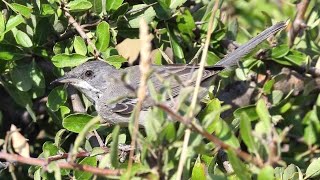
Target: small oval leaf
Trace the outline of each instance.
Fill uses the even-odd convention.
[[[75,36],[74,43],[74,48],[76,53],[82,55],[84,55],[85,56],[87,52],[87,47],[84,41],[81,37],[77,36]]]
[[[76,114],[72,114],[63,119],[63,120],[62,124],[64,128],[72,132],[78,133],[82,132],[81,131],[85,126],[85,125],[94,117],[87,114],[82,114],[78,113]],[[94,125],[94,129],[97,129],[99,127],[98,123],[95,127]]]
[[[73,1],[72,1],[68,3],[68,7],[69,7],[71,12],[79,12],[87,10],[91,8],[92,6],[92,5],[89,1],[85,0],[75,0]]]
[[[88,59],[87,57],[79,54],[57,54],[59,55],[55,55],[52,59],[53,64],[57,67],[61,68],[66,67],[74,67],[79,65],[87,61]]]
[[[108,23],[104,21],[98,24],[96,32],[97,38],[96,46],[99,51],[106,51],[109,45],[110,37],[110,30],[109,32],[110,27]]]
[[[48,96],[47,107],[51,109],[52,111],[56,111],[60,109],[58,108],[65,103],[67,99],[67,93],[63,86],[58,86],[52,90]]]
[[[19,44],[24,47],[32,47],[33,45],[33,44],[30,38],[25,32],[18,30],[15,36],[16,42]]]

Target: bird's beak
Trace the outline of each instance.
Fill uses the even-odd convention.
[[[51,82],[50,84],[65,83],[74,83],[79,81],[77,78],[71,77],[67,75],[63,76]]]

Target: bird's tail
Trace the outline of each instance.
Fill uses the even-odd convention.
[[[255,37],[251,39],[247,42],[239,47],[235,50],[219,61],[214,65],[217,66],[221,66],[225,68],[228,68],[233,66],[237,64],[240,59],[249,53],[257,46],[265,40],[271,36],[279,31],[283,30],[288,25],[288,21],[284,22],[279,22],[272,26],[266,29]]]

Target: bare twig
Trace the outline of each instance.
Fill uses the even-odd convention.
[[[77,23],[73,16],[69,13],[69,10],[65,7],[62,8],[63,12],[64,10],[64,14],[68,19],[69,24],[70,24],[76,29],[79,34],[87,43],[89,45],[93,48],[94,52],[94,54],[93,54],[95,58],[96,59],[100,59],[100,53],[97,49],[95,45],[86,34],[83,29],[79,24],[80,23]]]
[[[151,41],[152,37],[149,33],[149,29],[147,24],[145,20],[142,18],[140,20],[140,32],[139,37],[141,41],[140,59],[140,63],[139,67],[140,71],[140,83],[137,95],[138,99],[135,110],[134,115],[135,115],[134,122],[134,126],[131,145],[132,149],[130,152],[129,156],[128,171],[130,173],[132,165],[137,134],[139,126],[139,117],[142,106],[142,104],[146,96],[148,76],[151,70],[150,53],[151,55]]]
[[[64,153],[60,154],[48,157],[49,158],[45,158],[49,161],[47,162],[56,161],[62,159],[67,159],[70,155],[70,153]],[[83,151],[84,152],[80,152],[75,155],[77,159],[78,158],[87,157],[91,156],[91,152]],[[109,148],[105,147],[103,148],[101,148],[105,151],[101,154],[109,153],[110,149],[109,151]]]
[[[210,39],[213,29],[213,23],[215,15],[219,5],[219,0],[216,0],[210,17],[208,27],[205,44],[203,50],[200,63],[197,77],[193,96],[189,111],[190,112],[186,115],[191,119],[194,115],[194,110],[197,102],[200,85],[204,68],[206,61],[207,54],[210,41]],[[182,175],[183,169],[187,156],[188,145],[190,137],[191,132],[190,129],[186,129],[185,133],[184,138],[183,146],[179,162],[179,164],[177,172],[177,179],[180,180]]]
[[[56,162],[56,165],[61,168],[66,169],[73,169],[88,172],[97,175],[103,175],[118,176],[122,174],[122,171],[120,170],[102,169],[87,165],[83,165],[74,163],[62,162]],[[40,166],[44,168],[51,162],[47,160],[39,158],[31,158],[25,157],[15,154],[11,154],[3,152],[0,152],[0,159],[5,159],[6,161],[13,162],[18,162],[24,164],[32,165],[36,166]]]
[[[68,93],[69,93],[72,106],[74,112],[82,113],[86,112],[85,108],[84,107],[80,97],[75,88],[71,86],[68,86]]]
[[[299,33],[305,29],[307,25],[306,26],[305,19],[304,21],[306,11],[310,2],[310,0],[302,0],[301,2],[297,4],[297,12],[295,18],[292,23],[290,27],[288,32],[289,38],[289,42],[290,48],[294,43],[295,38],[299,35]]]
[[[231,150],[235,152],[237,156],[248,162],[250,162],[259,167],[263,167],[264,164],[258,159],[245,152],[238,148],[237,149],[225,143],[215,136],[206,131],[206,130],[196,123],[194,122],[189,118],[184,117],[171,110],[172,109],[163,104],[157,104],[156,106],[162,109],[170,115],[171,117],[187,126],[188,128],[193,130],[212,142],[216,145],[225,150]]]

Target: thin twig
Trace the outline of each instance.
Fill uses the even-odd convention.
[[[62,159],[67,159],[70,155],[70,153],[64,153],[60,154],[48,157],[49,158],[45,158],[49,161],[47,162],[56,161]],[[92,155],[91,152],[83,151],[84,152],[80,152],[75,155],[76,157],[77,158],[88,157]],[[109,153],[110,152],[109,148],[106,147],[102,148],[103,152],[101,154]]]
[[[56,164],[59,168],[67,169],[71,169],[83,171],[91,173],[97,175],[101,175],[106,176],[104,175],[114,176],[118,176],[122,174],[122,171],[120,170],[103,169],[87,165],[83,165],[74,163],[62,162],[57,161]],[[0,152],[0,159],[5,159],[6,161],[13,162],[18,162],[24,164],[32,165],[36,166],[40,166],[44,168],[51,162],[47,160],[39,158],[33,158],[25,157],[15,154],[11,154],[3,152]]]
[[[86,34],[83,29],[79,24],[69,12],[69,10],[67,8],[63,7],[62,10],[64,11],[64,15],[68,18],[69,25],[70,24],[76,29],[79,34],[87,43],[89,45],[93,48],[94,52],[94,54],[93,54],[95,58],[95,59],[99,59],[100,55],[100,53],[97,49],[95,45]]]
[[[79,95],[77,91],[74,87],[70,86],[68,86],[68,93],[70,97],[71,102],[73,110],[73,112],[83,113],[87,112],[86,111]]]
[[[138,99],[135,110],[134,115],[135,115],[134,122],[134,127],[132,136],[132,140],[131,144],[132,150],[130,150],[128,168],[129,175],[130,173],[133,161],[135,145],[136,145],[136,139],[139,126],[139,117],[142,106],[142,104],[146,96],[148,76],[151,70],[150,53],[151,55],[151,41],[152,37],[149,33],[149,29],[147,24],[145,20],[142,17],[140,20],[140,32],[139,37],[141,41],[140,59],[140,63],[139,67],[140,71],[140,83],[137,95]]]
[[[258,167],[262,167],[264,166],[263,162],[238,148],[237,149],[225,143],[215,136],[206,131],[206,130],[199,125],[192,121],[191,120],[191,119],[181,116],[175,112],[173,111],[167,106],[163,104],[157,104],[156,106],[162,109],[166,112],[173,118],[178,121],[184,124],[190,129],[191,129],[200,134],[204,137],[212,142],[216,145],[225,150],[231,150],[235,152],[237,156],[241,158],[247,162],[250,162]]]
[[[105,147],[104,143],[102,139],[99,134],[98,134],[96,130],[93,130],[93,132],[100,146],[101,147]]]
[[[306,26],[305,19],[304,21],[306,11],[310,2],[310,0],[302,0],[301,2],[297,4],[297,12],[295,18],[292,23],[290,27],[288,32],[289,38],[289,45],[290,47],[293,46],[295,39],[299,34],[301,31],[305,29],[307,25]]]
[[[213,29],[213,23],[215,15],[219,5],[219,0],[216,0],[210,17],[208,27],[205,44],[204,47],[202,54],[198,72],[196,83],[192,100],[189,111],[190,112],[186,115],[191,119],[194,115],[194,110],[197,102],[200,85],[204,68],[206,61],[207,54],[210,41],[210,39]],[[190,129],[186,129],[185,133],[184,138],[183,146],[180,158],[179,163],[177,174],[177,179],[180,180],[182,175],[183,169],[187,156],[188,145],[190,137],[191,132]]]

